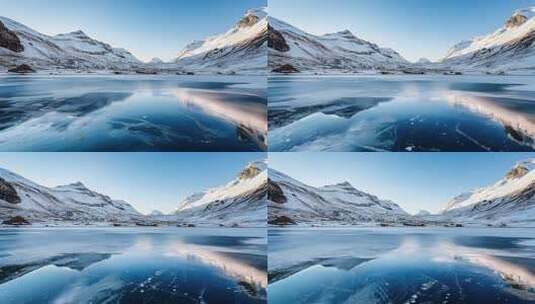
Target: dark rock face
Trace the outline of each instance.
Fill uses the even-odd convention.
[[[272,219],[270,219],[269,224],[272,225],[278,225],[282,226],[291,225],[295,225],[296,223],[294,220],[286,216],[282,215],[283,216],[278,216]]]
[[[254,178],[256,176],[261,173],[260,169],[254,166],[249,166],[243,170],[240,174],[239,179],[242,180]]]
[[[284,194],[280,186],[276,183],[269,179],[268,180],[268,200],[272,201],[279,204],[283,204],[287,202],[287,199]]]
[[[24,51],[24,48],[20,40],[16,34],[5,27],[5,26],[0,20],[0,47],[8,49],[14,52],[20,53],[20,52]]]
[[[519,52],[527,49],[531,47],[535,44],[535,30],[533,30],[525,35],[521,38],[513,42],[510,47],[513,50]]]
[[[506,23],[506,27],[509,28],[517,27],[522,25],[523,24],[527,21],[527,17],[524,16],[519,14],[516,14],[510,18]]]
[[[34,71],[30,66],[26,64],[21,64],[23,65],[18,66],[15,68],[8,70],[8,72],[13,73],[18,73],[22,74],[31,73],[35,73],[35,69]]]
[[[21,200],[17,193],[15,189],[11,184],[4,180],[4,179],[0,178],[0,199],[12,204],[18,204],[22,201]]]
[[[299,70],[289,64],[285,64],[285,65],[280,66],[272,70],[272,72],[279,73],[288,74],[295,73],[299,73]]]
[[[508,173],[505,177],[509,180],[520,178],[526,175],[529,171],[528,169],[522,166],[517,166],[510,171]]]
[[[238,24],[238,27],[242,28],[245,27],[249,27],[255,25],[259,20],[259,18],[257,16],[253,15],[248,15],[242,19]]]
[[[7,225],[30,225],[30,224],[26,219],[21,216],[15,216],[8,220],[3,221],[2,224]]]
[[[287,52],[291,49],[290,48],[282,34],[270,26],[268,24],[268,30],[269,34],[268,41],[268,46],[269,48],[274,49],[280,52]]]

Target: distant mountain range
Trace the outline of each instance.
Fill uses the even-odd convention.
[[[401,222],[411,217],[400,206],[390,201],[380,199],[374,195],[358,190],[348,183],[324,186],[319,188],[307,185],[292,178],[279,171],[270,168],[268,185],[269,211],[269,223],[279,225],[303,223],[308,224],[331,224],[336,223],[348,225],[353,224],[388,222]]]
[[[106,43],[93,39],[81,31],[53,36],[46,35],[8,18],[0,16],[0,65],[9,68],[24,64],[38,70],[58,70],[65,69],[81,71],[92,70],[100,70],[147,73],[168,72],[193,72],[213,74],[218,73],[265,73],[267,65],[267,14],[264,8],[249,10],[235,26],[223,34],[192,43],[179,53],[177,57],[173,62],[166,63],[156,57],[148,63],[142,62],[125,49],[115,48]]]
[[[127,50],[112,47],[108,44],[92,39],[81,31],[51,36],[40,33],[18,22],[4,17],[0,17],[0,65],[7,66],[26,64],[36,68],[47,68],[51,69],[58,68],[81,69],[131,69],[143,64]]]
[[[106,43],[93,39],[81,31],[51,36],[39,32],[8,18],[0,17],[0,65],[8,69],[25,63],[37,70],[119,71],[124,72],[159,73],[262,74],[267,72],[292,73],[302,72],[323,73],[339,72],[350,73],[372,71],[384,73],[402,73],[409,74],[466,72],[489,73],[531,73],[535,71],[535,7],[515,11],[504,25],[493,33],[458,43],[438,63],[423,59],[415,63],[409,62],[397,52],[362,39],[347,30],[318,36],[311,34],[274,17],[268,17],[265,8],[251,9],[230,29],[221,34],[193,42],[180,51],[172,62],[164,62],[156,57],[148,63],[142,62],[125,49],[115,48]]]
[[[397,225],[414,226],[429,225],[524,226],[535,226],[535,159],[530,159],[519,163],[505,174],[504,178],[489,186],[464,193],[453,198],[438,215],[423,211],[415,215],[410,215],[397,204],[360,190],[347,182],[319,187],[307,185],[274,169],[267,169],[266,160],[250,163],[229,183],[191,195],[181,202],[173,213],[167,215],[155,210],[148,215],[142,215],[127,202],[114,199],[89,189],[81,183],[77,183],[49,188],[38,184],[7,170],[0,169],[0,223],[19,216],[31,223],[51,223],[61,225],[66,223],[85,224],[109,223],[146,225],[243,226],[265,226],[266,220],[273,225]]]
[[[5,220],[17,216],[21,216],[31,222],[63,222],[67,221],[91,223],[100,222],[134,222],[143,219],[143,216],[128,203],[120,200],[114,200],[107,196],[96,192],[89,189],[81,183],[77,183],[51,188],[40,185],[7,170],[0,169],[0,220]]]
[[[373,195],[360,191],[348,183],[326,186],[317,188],[302,183],[280,172],[270,169],[269,174],[268,198],[269,202],[269,223],[273,225],[291,225],[295,224],[314,225],[351,225],[374,224],[416,226],[429,225],[470,225],[483,226],[488,225],[527,226],[535,226],[535,158],[518,164],[508,172],[504,178],[493,185],[462,194],[454,198],[440,214],[432,215],[426,211],[422,211],[415,216],[411,216],[398,205],[390,201],[382,200]]]
[[[298,28],[271,16],[269,22],[269,65],[272,70],[283,72],[292,72],[284,69],[294,69],[294,71],[321,70],[358,70],[400,69],[409,65],[409,62],[396,52],[390,49],[382,48],[377,45],[359,38],[347,30],[335,33],[318,36],[310,34]]]
[[[340,72],[349,73],[371,71],[377,71],[385,73],[398,72],[409,74],[418,74],[430,72],[439,73],[451,73],[452,71],[497,73],[508,72],[526,72],[531,73],[535,71],[535,7],[516,11],[503,27],[491,34],[460,43],[454,46],[440,62],[431,62],[426,59],[422,59],[415,63],[410,63],[394,50],[382,48],[371,42],[366,41],[357,37],[347,30],[336,33],[319,36],[313,35],[287,23],[272,17],[269,18],[269,68],[272,72],[285,73],[309,72],[318,73]]]
[[[175,212],[166,215],[156,209],[148,215],[143,215],[136,210],[128,202],[112,199],[108,196],[89,189],[80,182],[51,188],[40,185],[5,169],[0,169],[0,222],[19,224],[23,223],[64,225],[65,224],[85,224],[89,225],[102,224],[150,226],[156,225],[201,226],[265,226],[267,214],[267,165],[265,161],[258,161],[250,164],[240,172],[236,178],[227,184],[192,195],[181,203]]]

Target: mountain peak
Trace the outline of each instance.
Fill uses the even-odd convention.
[[[266,8],[257,8],[259,9],[254,9],[248,10],[243,18],[238,22],[237,27],[240,28],[245,28],[254,26],[257,23],[262,19],[267,17],[267,13],[265,9]]]
[[[508,180],[512,180],[520,178],[524,176],[529,173],[529,172],[535,168],[535,159],[530,159],[525,161],[524,161],[517,164],[507,173],[505,178]]]
[[[351,191],[358,191],[352,184],[346,181],[339,183],[322,187],[324,189],[330,189],[335,188],[336,190]]]
[[[249,163],[245,169],[241,172],[239,176],[239,180],[250,179],[255,177],[262,172],[265,171],[267,166],[265,160],[260,160],[262,161],[256,161]]]
[[[265,7],[258,7],[260,8],[256,8],[248,10],[245,15],[252,15],[256,16],[260,19],[267,17],[267,8]]]
[[[346,181],[344,182],[343,182],[336,184],[338,186],[348,188],[348,187],[353,188],[354,188],[351,183],[350,183]]]
[[[82,182],[78,181],[67,185],[61,186],[58,187],[60,188],[69,188],[79,190],[89,190]]]
[[[79,36],[87,36],[87,34],[81,30],[76,30],[78,31],[74,31],[69,34],[71,34]]]
[[[350,30],[346,29],[346,30],[339,31],[334,33],[325,34],[324,36],[327,37],[341,37],[347,39],[355,39],[356,37]]]
[[[79,30],[71,32],[67,33],[59,34],[55,37],[60,38],[69,38],[86,39],[90,39],[90,38],[85,32],[81,30]]]
[[[528,7],[530,8],[520,9],[514,12],[512,16],[508,19],[505,25],[506,28],[516,28],[521,26],[527,22],[531,18],[535,17],[535,7]]]
[[[346,29],[345,30],[339,31],[338,34],[346,36],[354,36],[354,35],[350,30]]]

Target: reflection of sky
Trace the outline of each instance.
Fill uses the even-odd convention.
[[[419,153],[415,154],[395,153],[270,153],[269,158],[270,166],[310,185],[319,186],[347,181],[353,184],[356,188],[373,194],[385,199],[390,199],[399,204],[406,210],[413,213],[423,209],[435,212],[442,209],[451,198],[461,193],[475,189],[495,182],[501,178],[519,161],[533,157],[534,153]]]
[[[158,209],[164,212],[169,212],[175,209],[180,201],[194,192],[203,190],[207,188],[225,184],[234,178],[249,162],[265,158],[265,153],[0,153],[0,167],[10,170],[45,186],[55,186],[80,181],[93,190],[110,196],[115,199],[123,199],[129,202],[139,211],[145,213]]]

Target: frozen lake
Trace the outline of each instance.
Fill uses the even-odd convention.
[[[117,75],[109,76],[88,75],[78,76],[55,76],[51,75],[23,76],[0,75],[0,151],[263,151],[267,149],[266,86],[265,77],[222,76],[218,77],[200,76]]]
[[[0,229],[0,299],[2,304],[47,303],[256,303],[266,303],[267,266],[265,229],[222,229],[136,228],[97,228],[91,229],[65,228],[45,229]]]
[[[535,302],[535,230],[531,229],[426,228],[422,229],[400,228],[350,229],[277,229],[269,231],[269,303],[385,303],[398,304],[411,303],[474,304],[483,303],[490,304],[513,303],[518,304]]]
[[[346,76],[270,77],[268,82],[269,142],[269,151],[533,151],[535,147],[535,77],[514,76],[425,76]]]

